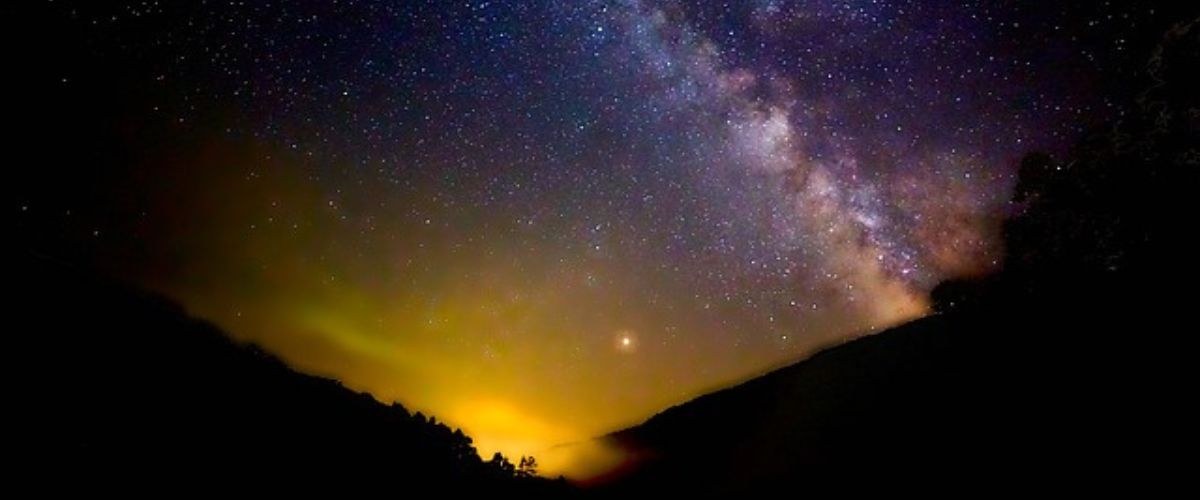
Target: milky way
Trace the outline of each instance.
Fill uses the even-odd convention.
[[[543,2],[232,2],[51,5],[42,16],[55,29],[72,32],[52,64],[38,64],[31,84],[52,96],[37,113],[60,128],[81,102],[106,110],[107,121],[77,125],[79,135],[112,134],[121,145],[123,169],[101,173],[94,204],[31,194],[18,201],[21,215],[53,229],[54,238],[99,256],[100,266],[172,296],[242,339],[260,342],[295,365],[434,414],[473,433],[482,451],[530,452],[615,429],[709,389],[927,312],[928,292],[942,280],[993,271],[1003,256],[998,233],[1021,156],[1032,150],[1059,151],[1109,110],[1098,76],[1125,44],[1085,45],[1088,33],[1141,22],[1153,10],[1113,7],[989,6],[972,2],[804,1],[690,2],[624,0]]]

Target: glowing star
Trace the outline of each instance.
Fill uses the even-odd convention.
[[[625,352],[631,352],[636,348],[636,343],[633,332],[628,330],[622,330],[617,333],[616,340],[616,346],[618,350]]]

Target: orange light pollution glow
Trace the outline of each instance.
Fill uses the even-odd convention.
[[[467,432],[484,458],[497,451],[511,457],[536,455],[543,473],[585,479],[619,463],[621,456],[590,439],[641,421],[659,411],[717,387],[760,373],[764,368],[802,357],[818,346],[921,313],[906,306],[879,314],[881,301],[863,301],[860,308],[848,308],[821,296],[784,306],[774,318],[734,301],[714,302],[690,292],[680,276],[548,242],[533,250],[506,246],[501,233],[512,228],[482,226],[471,236],[451,236],[444,228],[460,223],[434,207],[402,218],[375,220],[376,229],[400,236],[360,242],[359,228],[342,225],[340,217],[357,209],[348,203],[330,200],[294,173],[294,167],[254,148],[211,146],[187,160],[195,174],[154,181],[176,210],[162,220],[163,248],[179,249],[182,264],[149,266],[141,281],[180,299],[194,315],[211,319],[241,340],[259,343],[303,371],[337,378],[350,388],[370,392],[383,401],[397,401]],[[490,246],[456,246],[467,239],[491,242]],[[738,335],[750,331],[775,331],[770,337]],[[179,185],[204,185],[204,189],[174,189]],[[900,285],[862,288],[896,291]]]

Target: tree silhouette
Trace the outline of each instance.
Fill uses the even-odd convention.
[[[533,477],[537,475],[537,469],[538,465],[534,456],[522,456],[516,471],[516,475],[519,477]]]
[[[493,473],[497,474],[498,476],[507,477],[515,475],[515,468],[513,464],[499,452],[495,452],[488,464],[492,469]]]

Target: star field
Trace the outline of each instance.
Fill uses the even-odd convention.
[[[46,240],[67,241],[98,256],[100,266],[178,298],[190,310],[300,366],[433,414],[473,434],[482,452],[536,453],[547,470],[578,470],[580,457],[552,457],[544,449],[625,426],[691,396],[840,342],[928,313],[927,294],[942,280],[991,272],[1003,258],[999,232],[1021,156],[1032,150],[1059,151],[1110,112],[1105,77],[1134,41],[1120,37],[1123,27],[1157,20],[1155,10],[1134,6],[997,6],[987,2],[798,1],[694,2],[635,0],[538,2],[344,1],[321,2],[50,2],[46,17],[77,34],[53,61],[37,63],[35,85],[62,101],[41,112],[44,127],[59,127],[79,101],[107,113],[103,128],[121,145],[127,168],[99,174],[90,203],[24,193],[17,213]]]

